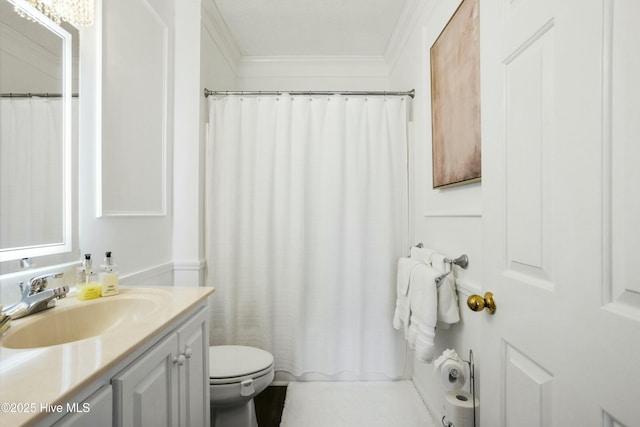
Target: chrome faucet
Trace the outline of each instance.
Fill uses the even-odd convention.
[[[56,299],[65,298],[70,289],[65,285],[51,289],[46,289],[48,279],[53,278],[61,278],[64,273],[54,273],[52,274],[46,274],[34,277],[29,280],[29,284],[25,287],[22,282],[18,284],[22,292],[22,297],[20,301],[2,310],[2,313],[7,315],[14,319],[36,313],[55,306]]]

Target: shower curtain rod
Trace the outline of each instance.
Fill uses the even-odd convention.
[[[415,95],[415,89],[403,92],[401,91],[213,91],[205,88],[204,92],[204,96],[207,97],[211,95],[217,96],[238,95],[259,95],[281,95],[285,94],[290,95],[350,95],[354,96],[358,95],[381,96],[408,96],[414,99]]]
[[[33,97],[52,98],[61,98],[63,94],[59,93],[1,93],[0,98],[29,98]],[[76,97],[80,96],[76,93],[71,96]]]

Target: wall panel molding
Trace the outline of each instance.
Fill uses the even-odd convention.
[[[444,209],[442,210],[430,210],[423,213],[423,216],[427,218],[466,218],[482,218],[482,212],[474,209]]]
[[[102,89],[99,134],[100,149],[98,153],[98,216],[164,216],[167,211],[167,149],[170,131],[168,122],[170,83],[171,72],[168,67],[171,54],[168,27],[155,9],[145,0],[111,0],[102,3],[102,63],[101,70]],[[130,67],[133,62],[138,65]]]
[[[174,269],[174,265],[171,261],[167,263],[158,265],[121,276],[120,281],[120,286],[140,286],[144,285],[161,286],[172,285],[172,277]]]

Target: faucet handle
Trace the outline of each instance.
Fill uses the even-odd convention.
[[[49,273],[34,277],[29,280],[29,286],[22,292],[27,295],[32,295],[44,291],[47,285],[47,279],[52,278],[59,278],[63,277],[63,272],[58,272],[56,273]]]
[[[20,288],[21,294],[23,297],[28,296],[29,292],[29,290],[25,288],[24,283],[23,281],[17,283],[17,286]]]
[[[53,290],[54,294],[54,296],[58,299],[65,298],[67,295],[69,291],[69,287],[66,285],[64,285],[60,287]]]

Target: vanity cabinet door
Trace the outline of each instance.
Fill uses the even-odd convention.
[[[55,427],[83,427],[87,426],[98,427],[108,427],[112,426],[112,405],[113,399],[112,388],[109,384],[101,388],[88,398],[81,403],[77,404],[67,403],[67,410],[75,412],[67,415],[51,426]]]
[[[173,427],[178,425],[178,370],[177,361],[178,337],[174,332],[151,349],[112,380],[112,384],[114,392],[114,426],[127,427]]]
[[[199,427],[206,427],[210,426],[209,379],[209,366],[208,320],[207,309],[203,308],[192,318],[177,330],[179,342],[179,353],[185,356],[185,364],[179,368],[180,388],[180,426]]]

